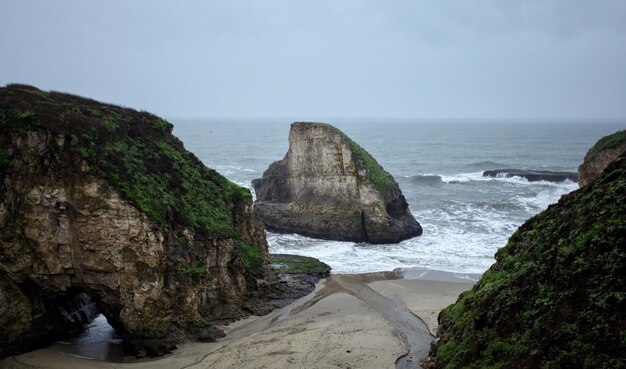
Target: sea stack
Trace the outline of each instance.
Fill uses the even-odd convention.
[[[291,125],[289,136],[289,150],[282,160],[272,163],[260,179],[256,179],[252,182],[257,198],[253,209],[269,230],[284,233],[296,233],[317,238],[336,240],[375,243],[394,243],[422,234],[422,228],[409,211],[407,202],[394,178],[381,167],[371,155],[337,128],[325,123],[297,122]]]

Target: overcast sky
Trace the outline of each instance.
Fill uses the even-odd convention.
[[[15,82],[31,84],[41,88],[70,92],[159,114],[166,117],[367,117],[482,118],[486,117],[547,118],[626,117],[626,0],[360,0],[261,0],[184,1],[92,0],[1,0],[0,5],[0,85]]]

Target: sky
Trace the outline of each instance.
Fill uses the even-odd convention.
[[[273,0],[191,0],[171,1],[149,0],[1,0],[0,5],[0,87],[10,83],[27,83],[43,89],[69,92],[154,113],[169,118],[248,117],[338,117],[435,118],[499,118],[544,119],[626,118],[626,1],[622,0]]]

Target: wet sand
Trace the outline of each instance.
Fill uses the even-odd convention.
[[[226,328],[227,336],[216,343],[184,343],[172,354],[158,359],[126,363],[114,363],[78,358],[62,352],[53,346],[0,361],[0,368],[121,368],[128,369],[151,368],[219,368],[345,368],[416,368],[420,359],[427,353],[436,327],[436,316],[442,308],[454,302],[460,293],[472,287],[467,283],[395,279],[394,273],[377,273],[365,275],[332,275],[318,285],[313,293],[296,301],[288,306],[261,317],[251,317],[232,324]]]
[[[444,281],[420,280],[386,280],[384,281],[376,281],[369,284],[371,288],[380,294],[396,301],[414,314],[420,317],[426,324],[431,334],[436,335],[438,326],[437,319],[440,310],[456,301],[458,297],[461,293],[471,289],[473,284]]]

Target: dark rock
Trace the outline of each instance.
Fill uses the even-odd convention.
[[[279,276],[278,281],[262,283],[256,294],[256,297],[248,300],[246,306],[254,315],[263,315],[274,309],[283,307],[295,300],[310,293],[315,289],[315,285],[319,280],[328,276],[331,270],[330,266],[314,258],[304,256],[284,254],[270,254],[270,259],[273,267]]]
[[[270,165],[262,177],[253,181],[257,199],[253,208],[269,230],[287,233],[297,233],[317,238],[375,243],[392,243],[420,235],[423,230],[410,212],[406,201],[394,179],[361,147],[336,128],[322,123],[293,123],[289,135],[289,150],[283,159]]]
[[[486,177],[502,178],[519,177],[527,179],[530,182],[538,181],[559,182],[570,180],[574,182],[578,182],[578,174],[574,172],[565,172],[543,171],[530,170],[510,169],[498,169],[494,170],[483,171],[483,176]]]

